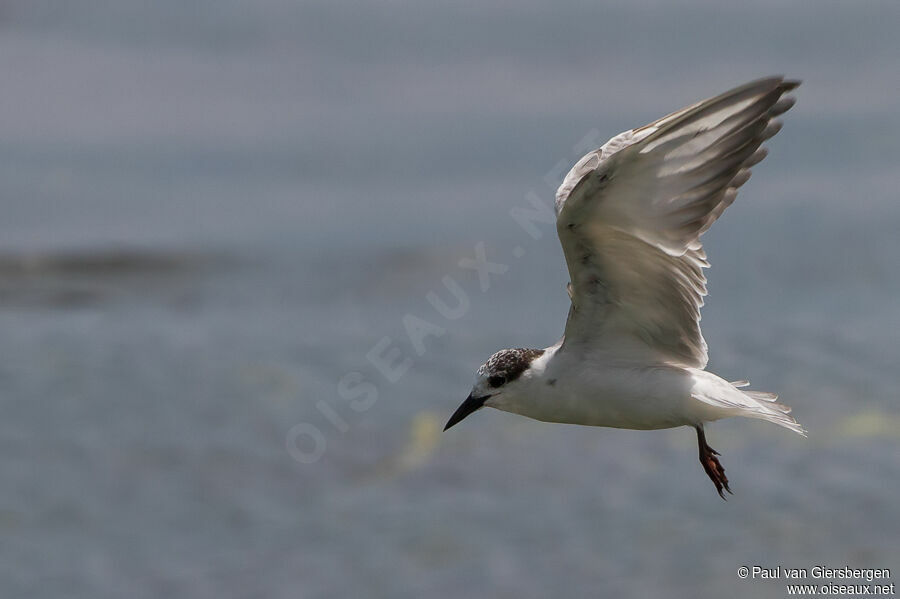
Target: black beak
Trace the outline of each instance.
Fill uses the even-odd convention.
[[[483,407],[485,401],[492,395],[488,395],[481,397],[475,397],[470,394],[454,413],[449,420],[444,429],[444,432],[458,423],[474,412]]]

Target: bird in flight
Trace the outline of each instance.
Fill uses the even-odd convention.
[[[565,177],[555,196],[556,227],[570,275],[568,291],[571,302],[563,339],[546,349],[504,349],[494,354],[478,369],[472,392],[449,419],[445,431],[481,407],[490,407],[547,422],[645,430],[690,426],[696,430],[700,463],[722,498],[730,486],[716,451],[707,445],[703,424],[734,415],[770,421],[805,436],[805,431],[773,393],[749,390],[747,381],[729,382],[707,370],[707,345],[700,331],[700,310],[707,292],[703,269],[709,266],[700,238],[734,200],[738,189],[750,178],[750,168],[765,158],[767,151],[760,145],[781,130],[780,116],[795,103],[787,94],[800,83],[779,76],[757,80],[687,107],[640,128],[625,131],[580,159]]]

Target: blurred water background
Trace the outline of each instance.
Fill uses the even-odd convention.
[[[0,593],[4,597],[377,597],[784,596],[783,583],[739,580],[741,565],[900,567],[900,409],[897,402],[900,262],[898,2],[757,2],[503,3],[212,1],[12,0],[0,3],[0,349]],[[468,391],[475,368],[498,348],[550,346],[562,332],[567,307],[565,267],[552,226],[539,223],[536,240],[508,214],[534,195],[546,203],[585,138],[598,141],[749,79],[775,73],[803,78],[798,104],[737,202],[704,239],[713,264],[703,323],[714,372],[778,392],[810,432],[808,441],[763,422],[725,421],[709,427],[710,444],[720,450],[736,496],[722,503],[696,461],[695,437],[688,429],[647,433],[543,424],[487,410],[447,434],[438,431]],[[459,267],[481,241],[490,259],[509,266],[482,291],[475,271]],[[385,337],[408,370],[391,383],[366,355]],[[469,300],[460,317],[448,321],[426,299],[430,290],[453,305],[444,277],[457,281]],[[433,326],[420,356],[403,327],[413,316]]]

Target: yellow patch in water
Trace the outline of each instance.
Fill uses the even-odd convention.
[[[437,447],[442,429],[442,425],[438,415],[433,412],[424,411],[416,414],[410,424],[409,439],[406,445],[401,451],[387,459],[377,466],[374,475],[379,478],[392,478],[424,465],[432,455]]]
[[[845,437],[867,437],[886,436],[895,437],[900,436],[900,416],[886,413],[876,409],[870,409],[856,413],[841,420],[837,426],[838,434]]]

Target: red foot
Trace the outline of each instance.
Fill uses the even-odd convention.
[[[726,499],[723,490],[733,494],[729,487],[728,480],[725,474],[725,471],[717,457],[720,454],[706,444],[705,434],[701,426],[696,427],[698,439],[699,455],[699,460],[705,471],[714,484],[718,493],[724,499]]]

